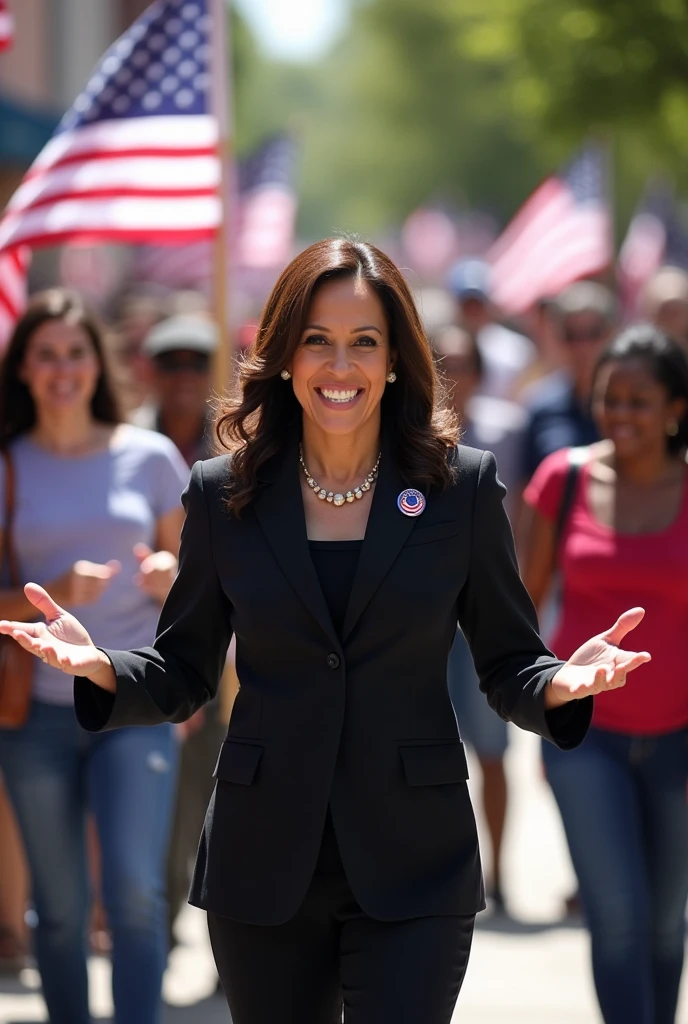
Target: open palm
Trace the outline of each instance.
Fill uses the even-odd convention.
[[[551,688],[553,702],[559,704],[623,686],[629,673],[652,659],[649,653],[623,650],[618,646],[627,634],[638,625],[644,616],[643,608],[633,608],[623,613],[610,629],[591,638],[579,647],[553,678]]]
[[[102,667],[102,657],[92,641],[87,631],[75,617],[56,604],[44,588],[34,583],[28,583],[23,590],[29,600],[45,618],[45,622],[0,621],[0,634],[12,636],[22,647],[52,666],[66,673],[87,676]]]

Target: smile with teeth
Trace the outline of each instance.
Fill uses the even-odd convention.
[[[316,391],[324,398],[331,402],[339,404],[346,404],[353,401],[359,395],[363,389],[359,388],[340,389],[328,388],[316,388]]]

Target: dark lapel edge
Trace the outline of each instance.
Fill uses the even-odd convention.
[[[364,540],[345,617],[342,638],[343,643],[348,638],[370,600],[394,562],[412,530],[415,518],[404,515],[397,506],[397,499],[405,485],[397,469],[389,436],[384,432],[379,474],[376,484]]]
[[[274,458],[264,472],[265,484],[254,505],[256,517],[275,558],[289,582],[307,608],[330,638],[336,640],[336,632],[309,552],[304,511],[299,479],[298,446],[298,436],[294,434],[282,453]]]

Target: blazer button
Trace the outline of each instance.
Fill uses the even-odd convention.
[[[338,654],[334,653],[329,653],[326,660],[329,668],[335,670],[340,666],[340,658]]]

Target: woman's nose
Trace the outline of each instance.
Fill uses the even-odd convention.
[[[332,368],[335,372],[346,373],[349,371],[351,365],[348,346],[336,346],[333,353],[332,360]]]

